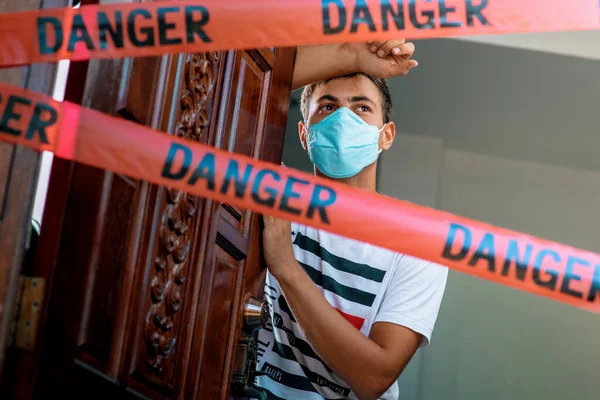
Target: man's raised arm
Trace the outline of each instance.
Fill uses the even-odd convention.
[[[385,78],[405,75],[411,68],[416,67],[419,63],[409,58],[413,55],[415,47],[412,43],[407,43],[403,38],[381,42],[332,44],[322,45],[298,46],[292,85],[292,91],[312,83],[321,81],[331,78],[356,72],[361,72]]]

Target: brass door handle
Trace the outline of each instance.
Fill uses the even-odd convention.
[[[266,327],[269,321],[269,305],[265,301],[250,295],[247,299],[243,307],[243,321],[245,330],[249,332],[255,332]]]
[[[244,353],[243,369],[234,371],[231,385],[234,396],[245,398],[252,398],[262,400],[267,400],[266,392],[262,389],[256,386],[256,377],[263,374],[257,370],[258,356],[258,351],[257,332],[261,329],[266,328],[270,318],[270,308],[267,302],[253,296],[248,296],[244,304],[242,313],[243,327],[240,340],[238,341],[237,348]]]

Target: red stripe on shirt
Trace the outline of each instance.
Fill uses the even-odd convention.
[[[361,329],[364,322],[364,318],[362,318],[348,314],[345,313],[338,309],[336,309],[342,316],[352,324],[355,328],[359,330]]]

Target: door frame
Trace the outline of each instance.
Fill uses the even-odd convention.
[[[0,198],[0,210],[4,211],[5,219],[0,213],[0,394],[9,398],[31,398],[36,379],[37,366],[41,352],[40,347],[47,307],[43,299],[48,299],[51,288],[57,240],[46,240],[54,233],[43,229],[33,259],[33,265],[24,271],[22,261],[28,248],[32,225],[31,221],[41,161],[41,153],[21,146],[13,146],[13,156],[9,173],[6,182],[7,186],[4,199]],[[19,348],[11,343],[14,334],[13,327],[20,295],[19,290],[21,276],[36,278],[44,283],[44,289],[41,295],[41,308],[37,323],[33,324],[36,341],[28,348]],[[0,70],[0,81],[48,95],[53,95],[58,68],[58,63],[41,63],[14,69]],[[79,104],[83,96],[84,84],[87,73],[88,61],[82,62],[70,62],[64,100]],[[0,12],[12,12],[69,7],[74,0],[4,0],[8,3],[0,5]],[[50,179],[56,189],[68,187],[73,162],[55,158],[52,163]],[[42,226],[60,229],[63,215],[43,214]],[[83,0],[81,4],[96,4],[98,0]],[[61,201],[54,195],[54,201]],[[11,235],[2,235],[4,231]]]
[[[41,153],[21,146],[0,143],[4,154],[11,154],[7,174],[0,177],[0,186],[3,186],[3,195],[0,199],[0,376],[2,376],[11,346],[19,283],[24,255],[28,247],[32,224],[31,220],[41,158]],[[0,81],[8,84],[49,95],[53,94],[57,69],[57,64],[43,63],[16,68],[0,69]],[[72,0],[4,0],[0,6],[0,12],[14,12],[63,7],[68,6]]]

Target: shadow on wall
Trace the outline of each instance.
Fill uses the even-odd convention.
[[[286,166],[290,168],[293,168],[313,174],[313,166],[306,151],[302,147],[299,137],[298,130],[298,124],[302,119],[302,115],[300,109],[300,102],[301,90],[297,90],[292,93],[290,100],[290,105],[287,122],[283,156],[283,161]]]
[[[419,60],[419,67],[411,71],[405,78],[395,79],[390,82],[395,111],[394,116],[398,131],[444,139],[444,146],[498,156],[564,166],[577,169],[600,170],[600,136],[597,122],[598,106],[600,102],[600,78],[598,71],[600,61],[456,40],[416,41],[415,59]]]

